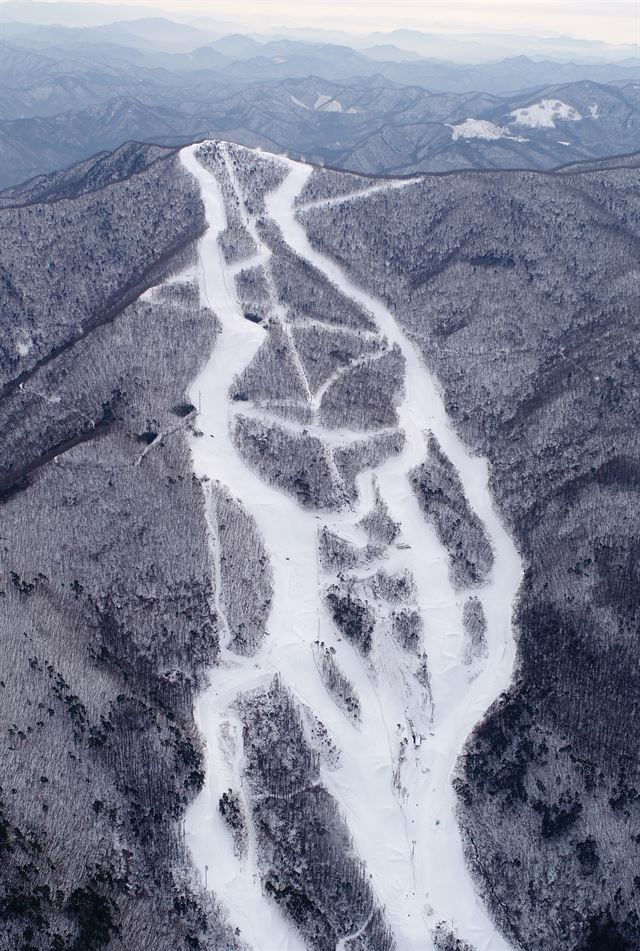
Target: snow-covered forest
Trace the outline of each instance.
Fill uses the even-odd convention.
[[[176,949],[370,951],[634,950],[638,811],[635,636],[637,613],[637,386],[636,327],[638,206],[633,167],[547,175],[513,172],[392,180],[361,179],[213,141],[171,153],[144,146],[37,186],[28,201],[8,194],[3,208],[1,383],[2,623],[7,645],[0,669],[0,705],[7,738],[0,802],[0,844],[5,860],[0,909],[0,949]]]

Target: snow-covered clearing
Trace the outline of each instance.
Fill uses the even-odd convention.
[[[560,100],[550,99],[544,99],[539,102],[514,110],[510,114],[515,124],[532,128],[555,128],[556,121],[580,121],[583,117],[576,109]]]
[[[315,111],[334,112],[342,112],[343,110],[342,104],[331,96],[319,93],[313,107]]]
[[[510,139],[513,141],[524,142],[529,140],[522,137],[512,135],[508,127],[499,126],[488,120],[481,120],[473,118],[468,118],[463,122],[455,125],[447,124],[452,131],[452,140],[455,141],[461,138],[466,139],[482,139],[490,141],[501,139]]]
[[[211,685],[197,703],[197,722],[207,742],[207,781],[188,815],[185,827],[194,859],[201,871],[208,865],[207,883],[228,909],[231,922],[256,951],[284,951],[304,947],[300,938],[262,891],[252,837],[245,857],[235,855],[230,833],[218,814],[218,798],[230,787],[241,791],[242,728],[229,709],[237,695],[267,682],[278,672],[284,685],[322,721],[342,754],[337,768],[323,768],[322,780],[339,805],[401,951],[423,951],[431,946],[430,928],[443,919],[480,951],[505,951],[508,947],[490,920],[465,866],[450,777],[466,738],[510,680],[514,654],[511,626],[511,606],[521,578],[521,565],[513,545],[498,520],[488,492],[486,461],[470,456],[449,424],[439,393],[418,352],[383,304],[350,281],[342,269],[311,246],[294,204],[313,169],[284,159],[290,171],[283,184],[266,198],[266,210],[296,253],[322,271],[342,294],[367,308],[390,345],[399,344],[406,361],[405,393],[398,415],[407,440],[404,450],[375,469],[376,483],[393,519],[401,524],[401,543],[383,563],[387,572],[410,570],[416,582],[418,607],[425,622],[434,714],[402,671],[397,648],[384,642],[375,653],[375,668],[340,637],[321,601],[317,533],[323,523],[346,538],[358,539],[357,524],[373,503],[371,472],[359,476],[359,501],[354,510],[324,513],[302,510],[293,499],[263,481],[241,461],[230,438],[228,391],[236,375],[245,368],[265,338],[265,329],[244,319],[235,294],[233,276],[220,255],[217,240],[226,223],[224,202],[215,177],[196,160],[197,145],[181,151],[183,164],[199,180],[209,227],[201,243],[199,276],[202,301],[218,315],[222,329],[211,357],[191,388],[191,400],[202,407],[198,424],[204,435],[190,440],[195,473],[226,485],[255,519],[272,561],[274,593],[266,638],[256,656],[244,659],[222,649],[222,664],[211,672]],[[447,556],[421,512],[407,476],[410,470],[425,458],[425,430],[432,430],[460,474],[470,503],[485,524],[496,551],[492,582],[478,592],[486,612],[489,659],[472,680],[463,666],[462,606],[468,593],[451,590]],[[354,683],[363,709],[357,729],[328,695],[318,669],[313,645],[318,638],[334,648],[344,674]],[[400,746],[408,751],[397,781]],[[346,440],[363,435],[334,431],[332,436]],[[258,240],[261,261],[269,256]],[[349,946],[345,934],[337,945]],[[211,561],[217,565],[214,541]]]

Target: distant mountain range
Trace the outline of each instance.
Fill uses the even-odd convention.
[[[0,185],[6,187],[36,175],[60,168],[131,139],[174,145],[214,135],[242,144],[304,157],[311,161],[365,173],[407,174],[419,171],[446,171],[456,168],[524,168],[547,169],[576,161],[635,151],[640,140],[640,84],[604,85],[587,81],[543,88],[537,92],[500,97],[489,94],[431,94],[418,87],[400,87],[372,79],[339,83],[315,77],[239,85],[207,81],[185,86],[162,86],[140,89],[142,99],[129,94],[122,76],[113,78],[114,97],[85,105],[96,89],[96,99],[110,88],[97,74],[91,83],[63,76],[58,84],[47,86],[51,103],[74,97],[82,107],[42,117],[0,119]]]
[[[6,44],[40,53],[63,64],[71,60],[88,59],[95,64],[129,66],[153,71],[162,70],[180,74],[203,70],[214,71],[220,79],[246,81],[252,79],[281,79],[313,75],[333,79],[378,76],[402,84],[420,85],[435,91],[485,91],[499,94],[552,83],[589,79],[604,82],[639,79],[638,62],[631,47],[605,61],[598,57],[569,55],[560,60],[551,55],[512,55],[518,44],[504,45],[504,53],[488,61],[478,52],[469,51],[469,62],[447,61],[448,44],[433,40],[428,56],[389,42],[390,34],[374,36],[369,47],[357,49],[346,44],[279,37],[275,39],[234,34],[219,37],[186,25],[159,19],[146,19],[129,23],[117,23],[95,28],[33,25],[7,22],[2,27],[0,34]]]
[[[368,52],[373,48],[391,46],[403,52],[464,63],[483,63],[522,54],[541,59],[613,62],[637,55],[637,44],[618,45],[566,35],[546,36],[522,33],[490,33],[428,32],[412,29],[396,29],[390,32],[355,33],[333,28],[284,27],[276,23],[263,33],[255,33],[251,35],[259,44],[276,39],[290,39],[313,43],[336,44]],[[118,22],[113,22],[114,7],[111,3],[26,0],[3,0],[3,14],[6,25],[17,24],[21,27],[66,25],[86,29],[99,30],[133,46],[157,47],[163,50],[188,51],[218,38],[245,29],[240,20],[189,16],[189,10],[176,3],[170,20],[166,18],[166,10],[117,3]]]
[[[400,46],[426,34],[407,35],[409,30],[369,37],[370,48],[356,49],[337,43],[287,37],[277,39],[237,34],[217,35],[213,25],[173,23],[159,17],[86,27],[5,22],[0,45],[0,187],[6,187],[134,140],[173,145],[213,136],[363,173],[396,174],[474,167],[547,169],[573,162],[632,152],[640,146],[639,79],[635,60],[584,63],[535,60],[523,55],[472,65],[425,58]]]

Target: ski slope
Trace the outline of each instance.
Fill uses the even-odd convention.
[[[209,226],[200,246],[199,282],[202,301],[216,313],[222,329],[212,355],[193,384],[190,399],[201,408],[198,424],[205,436],[190,439],[195,474],[224,484],[256,520],[272,562],[274,593],[267,635],[257,655],[245,659],[222,649],[222,664],[211,672],[211,685],[197,703],[197,721],[207,744],[207,781],[186,820],[187,837],[195,862],[228,912],[232,924],[255,951],[287,951],[304,947],[299,936],[262,892],[257,857],[250,833],[246,856],[235,856],[230,834],[218,814],[218,801],[225,789],[242,789],[242,728],[230,708],[237,696],[280,675],[285,686],[322,721],[341,754],[338,766],[321,770],[323,783],[339,804],[400,951],[422,951],[432,946],[430,930],[442,920],[479,951],[505,951],[509,946],[495,928],[475,890],[464,860],[451,776],[466,739],[494,700],[509,685],[514,657],[510,612],[522,573],[520,560],[491,503],[486,462],[469,454],[448,421],[438,389],[417,351],[382,302],[351,282],[341,267],[312,248],[294,203],[311,173],[311,167],[285,160],[289,171],[284,183],[266,197],[266,211],[293,250],[325,274],[341,293],[366,308],[389,343],[399,345],[406,362],[404,395],[398,413],[405,440],[403,452],[358,478],[358,503],[352,508],[332,513],[305,511],[289,496],[262,481],[239,457],[228,432],[233,413],[227,394],[235,377],[246,367],[265,338],[264,328],[245,320],[235,294],[233,270],[225,265],[216,240],[226,224],[224,200],[214,175],[197,162],[195,145],[180,152],[184,167],[199,180]],[[375,670],[340,636],[323,605],[317,543],[318,529],[323,523],[346,539],[362,540],[358,523],[372,505],[372,474],[392,518],[401,524],[401,544],[384,561],[385,572],[409,571],[415,580],[417,604],[425,623],[432,705],[403,672],[403,658],[393,644],[382,644],[375,654]],[[478,591],[487,619],[488,660],[474,679],[463,666],[462,606],[469,592],[454,592],[448,577],[448,556],[423,516],[409,482],[409,472],[425,458],[425,432],[431,429],[458,471],[470,504],[484,523],[494,548],[495,563],[490,583]],[[334,649],[343,671],[355,685],[363,711],[358,729],[328,695],[317,666],[313,645],[319,638]],[[268,263],[269,254],[243,208],[261,262]],[[332,439],[347,442],[363,435],[332,429]],[[216,566],[215,528],[212,524],[212,566]],[[347,949],[350,935],[343,935],[337,946]],[[401,762],[400,748],[409,750]]]

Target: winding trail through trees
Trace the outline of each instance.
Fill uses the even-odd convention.
[[[211,685],[197,703],[197,721],[207,741],[207,781],[187,818],[188,841],[199,869],[208,866],[208,884],[230,912],[230,921],[256,951],[287,951],[304,947],[300,937],[262,893],[254,848],[243,860],[233,853],[231,838],[218,813],[218,799],[230,785],[239,783],[237,750],[225,756],[219,734],[238,728],[228,710],[235,697],[280,675],[284,685],[322,721],[342,755],[337,768],[322,768],[322,780],[345,816],[358,853],[366,863],[374,893],[382,905],[400,951],[423,951],[431,945],[430,929],[443,920],[479,951],[507,951],[508,946],[491,921],[466,866],[456,817],[452,775],[466,739],[511,678],[514,654],[510,611],[523,572],[515,548],[498,519],[489,493],[487,462],[470,455],[450,425],[439,392],[416,349],[381,302],[351,282],[341,267],[311,246],[294,204],[313,169],[285,159],[289,172],[282,184],[266,197],[266,211],[295,253],[321,271],[344,296],[365,307],[390,345],[398,344],[406,362],[405,392],[397,414],[406,439],[402,452],[374,469],[377,486],[392,518],[401,525],[401,543],[381,564],[387,572],[410,571],[416,583],[418,608],[424,620],[434,714],[418,689],[401,676],[398,649],[388,643],[377,652],[375,670],[340,636],[322,603],[317,551],[318,528],[324,524],[350,538],[372,503],[371,470],[358,476],[358,503],[350,510],[328,513],[303,510],[292,498],[264,482],[242,462],[229,435],[231,383],[252,359],[265,337],[264,328],[245,320],[233,290],[233,274],[223,261],[216,239],[227,224],[223,198],[214,175],[197,162],[195,146],[181,151],[183,164],[199,181],[209,227],[201,243],[199,280],[202,301],[216,313],[222,329],[212,355],[191,388],[192,402],[201,404],[199,424],[204,436],[190,440],[196,476],[223,483],[255,519],[271,559],[275,590],[267,634],[257,655],[242,659],[223,648],[221,665],[211,672]],[[469,591],[453,591],[449,578],[448,557],[420,509],[410,483],[410,471],[425,459],[425,432],[432,431],[460,474],[469,503],[484,523],[495,552],[492,581],[477,591],[487,617],[488,660],[472,680],[460,661],[463,650],[462,607]],[[314,644],[319,638],[334,649],[342,670],[356,687],[363,715],[356,728],[328,695],[315,661]],[[338,944],[348,948],[348,934]]]

